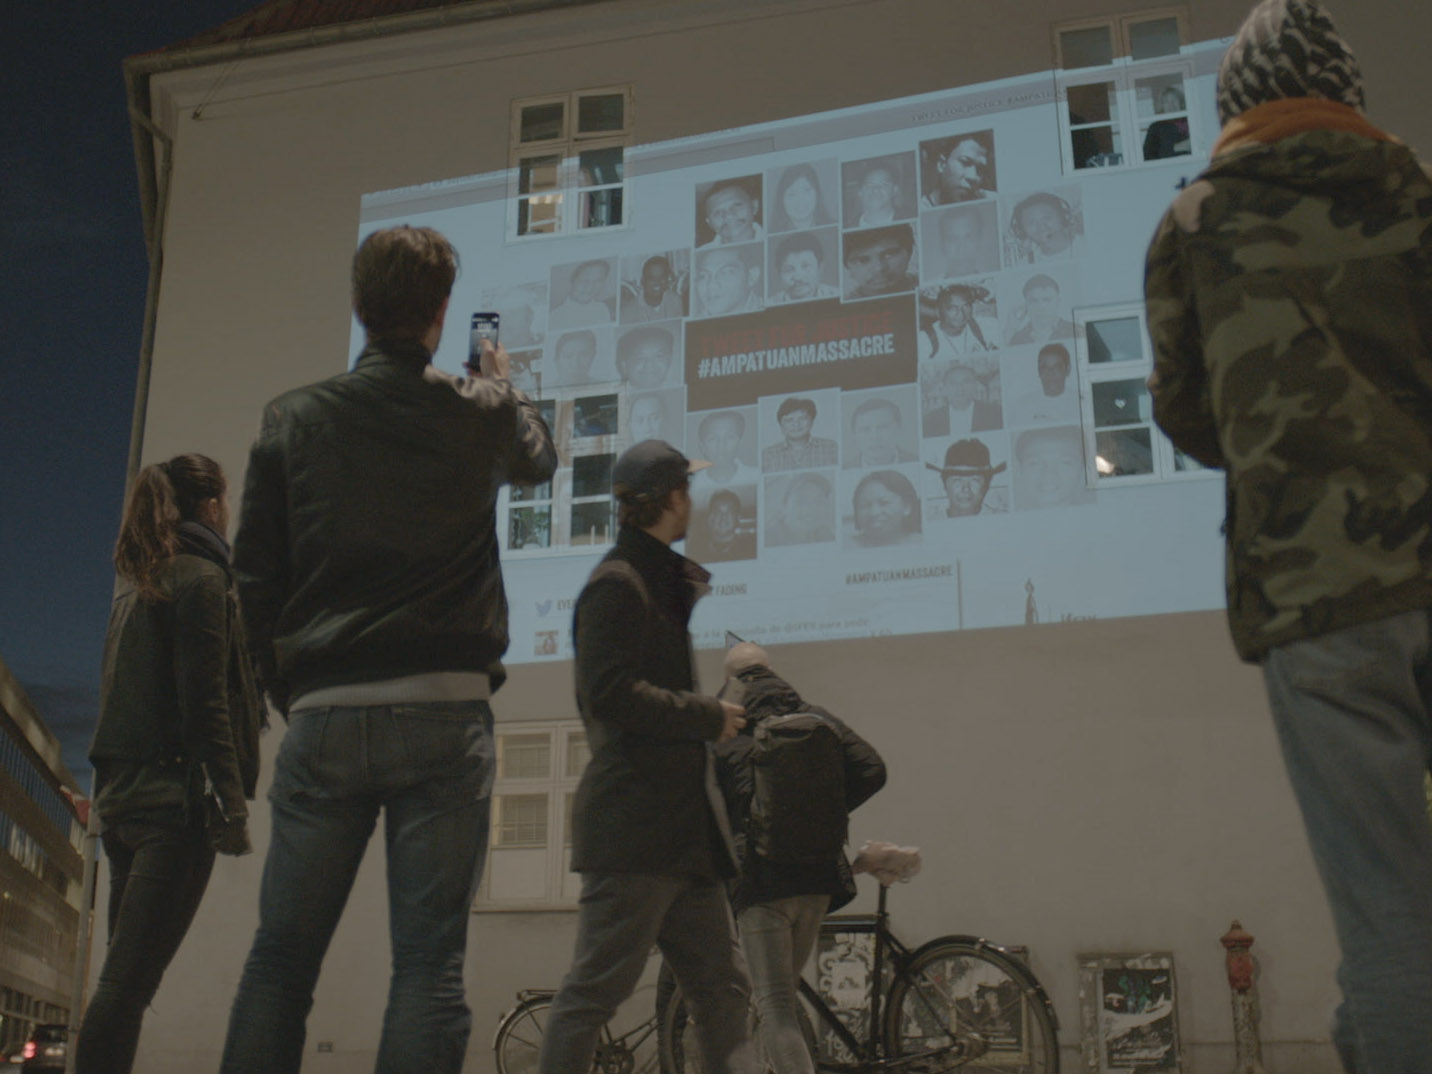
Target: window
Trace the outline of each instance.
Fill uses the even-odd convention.
[[[1193,69],[1179,57],[1186,37],[1184,14],[1174,9],[1110,19],[1067,24],[1054,29],[1061,127],[1066,172],[1143,164],[1192,154],[1195,137],[1185,89]]]
[[[1154,424],[1151,399],[1146,383],[1152,369],[1152,357],[1142,303],[1075,310],[1076,342],[1083,391],[1081,401],[1090,485],[1099,487],[1178,479],[1215,474],[1173,446]]]
[[[512,187],[508,224],[509,238],[522,239],[547,235],[568,235],[591,229],[618,227],[626,222],[626,149],[631,141],[631,87],[615,87],[514,101],[511,124],[510,167]]]
[[[476,906],[478,910],[545,909],[574,906],[580,889],[579,879],[570,872],[571,818],[576,786],[589,757],[586,736],[579,720],[536,724],[516,724],[496,729],[496,777],[492,799],[490,849]]]

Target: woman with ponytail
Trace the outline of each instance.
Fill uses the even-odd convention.
[[[253,798],[258,770],[258,736],[263,716],[240,623],[225,533],[228,527],[225,478],[218,464],[203,455],[187,454],[141,469],[130,491],[113,557],[119,579],[105,642],[99,722],[89,756],[95,768],[95,807],[103,825],[103,843],[110,866],[109,941],[105,962],[76,1044],[78,1074],[128,1074],[133,1065],[142,1017],[191,922],[207,885],[216,853],[247,854],[246,800]]]

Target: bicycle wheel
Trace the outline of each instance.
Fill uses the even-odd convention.
[[[682,993],[678,985],[667,1008],[659,1034],[660,1042],[660,1074],[704,1074],[704,1066],[694,1023],[688,1014]],[[758,1067],[764,1074],[779,1074],[761,1046],[758,1015],[753,1001],[749,1011],[748,1027],[755,1050]],[[813,1056],[818,1056],[816,1038],[808,1013],[802,1004],[798,1012],[803,1035]]]
[[[1026,967],[994,948],[974,941],[949,940],[932,943],[921,951],[891,985],[885,1019],[886,1055],[903,1056],[930,1053],[930,1061],[920,1069],[1001,1074],[1058,1074],[1059,1054],[1054,1016],[1042,989]]]
[[[529,998],[521,1002],[503,1018],[496,1032],[493,1045],[495,1054],[497,1074],[536,1074],[542,1041],[553,997],[548,994]]]

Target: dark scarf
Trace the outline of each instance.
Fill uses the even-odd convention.
[[[229,569],[231,552],[229,543],[222,535],[205,524],[195,521],[182,521],[176,529],[180,545],[180,552],[197,555]]]

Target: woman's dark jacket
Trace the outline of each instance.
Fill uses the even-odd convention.
[[[89,755],[96,770],[96,809],[107,824],[127,817],[165,815],[194,808],[203,785],[203,765],[229,818],[246,817],[245,800],[254,796],[258,772],[258,737],[264,718],[239,615],[235,587],[222,537],[198,523],[180,524],[181,551],[159,565],[156,580],[164,599],[145,600],[131,583],[122,582],[113,603],[104,650],[99,721]]]
[[[792,686],[768,667],[758,666],[745,669],[735,677],[739,690],[722,692],[725,698],[745,706],[746,726],[735,738],[717,747],[718,779],[726,802],[740,865],[740,873],[731,895],[736,912],[752,904],[799,895],[830,894],[829,913],[853,900],[856,890],[849,862],[842,853],[829,863],[814,865],[779,864],[759,857],[751,847],[747,834],[754,781],[750,756],[755,728],[766,717],[808,712],[827,718],[839,733],[844,755],[846,810],[851,812],[883,787],[887,778],[885,764],[875,749],[826,709],[806,703]]]

